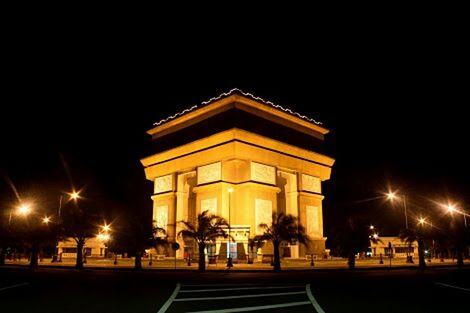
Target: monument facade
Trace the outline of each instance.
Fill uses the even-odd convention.
[[[334,160],[322,153],[322,144],[328,131],[319,122],[239,90],[235,89],[231,91],[158,122],[148,131],[155,145],[155,154],[141,160],[145,170],[146,178],[154,183],[153,204],[153,218],[157,225],[166,229],[170,241],[177,241],[182,248],[175,253],[178,258],[197,254],[195,243],[177,237],[177,233],[182,229],[181,220],[194,221],[198,213],[206,210],[227,219],[231,226],[230,231],[235,241],[220,240],[208,247],[208,253],[218,255],[219,259],[225,259],[230,250],[234,259],[244,259],[249,249],[248,244],[250,238],[261,233],[260,223],[270,223],[273,211],[296,215],[312,240],[308,247],[284,243],[281,249],[281,256],[297,258],[312,254],[323,255],[325,248],[325,238],[323,233],[322,182],[329,180]],[[271,254],[270,245],[261,248],[263,254]],[[168,251],[169,255],[173,256],[174,251]]]

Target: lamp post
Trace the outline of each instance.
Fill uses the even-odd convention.
[[[53,263],[56,262],[62,262],[61,257],[61,255],[58,259],[59,252],[59,248],[58,247],[59,243],[57,239],[56,242],[56,246],[54,250],[55,252],[53,255],[51,262]],[[76,204],[79,198],[80,200],[80,192],[78,191],[72,190],[72,191],[73,192],[67,193],[69,197],[68,201],[74,201]],[[57,222],[60,226],[61,220],[61,215],[63,199],[63,194],[60,194],[59,199],[58,214],[58,218]],[[59,234],[59,228],[57,228],[57,237]]]
[[[404,195],[402,195],[404,209],[405,223],[405,228],[408,229],[408,224],[407,209],[406,196]],[[388,200],[392,201],[398,197],[395,193],[391,192],[390,191],[387,195]]]
[[[21,204],[17,207],[16,214],[17,215],[19,215],[26,219],[28,215],[32,213],[32,209],[30,204],[24,203],[19,203]],[[11,222],[11,213],[13,212],[10,212],[10,221],[8,222]],[[21,257],[22,256],[19,256],[19,261]]]
[[[109,223],[108,225],[105,220],[102,226],[100,224],[98,233],[99,232],[98,237],[97,235],[98,240],[102,242],[104,246],[105,251],[106,249],[106,243],[110,241],[111,239],[110,233],[112,230]],[[114,260],[113,264],[116,265],[117,265],[117,255],[118,254],[114,253]],[[106,254],[104,257],[106,258]]]
[[[420,217],[418,220],[418,224],[419,226],[417,230],[418,253],[419,263],[419,267],[423,269],[424,268],[426,267],[425,259],[425,255],[426,253],[424,249],[424,240],[423,236],[424,229],[423,229],[425,224],[427,223],[426,218]]]
[[[58,240],[56,239],[53,256],[52,257],[51,263],[58,262],[59,262],[58,257]],[[61,223],[61,213],[63,196],[62,193],[59,197],[58,216],[58,223]],[[57,238],[59,235],[59,229],[57,228],[56,234]]]
[[[403,195],[403,202],[404,208],[405,220],[405,224],[407,230],[408,228],[408,223],[407,210],[406,197],[407,196]]]
[[[434,239],[432,239],[432,244],[431,251],[425,250],[424,251],[424,256],[423,258],[427,256],[428,258],[428,262],[431,262],[433,250],[434,248]],[[430,231],[432,231],[432,222],[428,222],[427,223],[426,218],[421,217],[418,219],[418,223],[422,229],[425,224],[429,224],[430,226]],[[417,247],[420,249],[424,249],[425,248]]]
[[[227,268],[229,268],[233,267],[233,263],[231,251],[231,195],[234,190],[232,187],[230,187],[228,188],[229,198],[228,214],[229,216],[229,238],[228,236],[229,242],[228,247],[228,251]]]
[[[446,207],[448,211],[448,213],[453,214],[451,213],[455,212],[459,213],[463,215],[464,223],[465,228],[467,228],[467,222],[466,218],[467,214],[464,212],[457,210],[457,208],[452,204],[448,204]]]
[[[467,213],[457,209],[455,205],[449,203],[446,207],[450,215],[453,215],[453,211],[463,215],[464,222],[464,226],[460,227],[461,226],[457,225],[457,228],[454,233],[454,239],[456,244],[457,260],[457,266],[461,267],[464,266],[464,258],[463,254],[465,249],[464,237],[464,233],[465,229],[462,228],[467,228],[467,226],[466,217]]]
[[[408,225],[407,208],[406,197],[405,195],[401,195],[403,202],[404,211],[405,221],[405,229],[408,230]],[[387,195],[388,200],[392,201],[399,197],[393,192],[389,192]],[[412,256],[409,255],[409,251],[407,250],[406,254],[407,258],[406,262],[409,263],[413,263]]]

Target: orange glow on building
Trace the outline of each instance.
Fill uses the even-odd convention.
[[[181,238],[176,238],[176,234],[182,229],[179,220],[194,220],[198,213],[206,210],[231,221],[230,232],[235,241],[221,240],[209,247],[208,252],[218,255],[219,260],[226,258],[228,249],[233,249],[238,260],[244,259],[249,250],[248,240],[260,232],[258,225],[262,223],[270,223],[273,211],[296,215],[313,241],[308,247],[286,243],[282,248],[282,256],[297,258],[312,254],[322,256],[325,252],[325,239],[323,235],[322,192],[322,182],[330,178],[334,159],[319,153],[325,136],[329,131],[318,123],[299,114],[279,107],[246,93],[233,91],[157,123],[155,127],[148,131],[157,147],[155,153],[141,160],[145,170],[146,178],[154,183],[153,206],[153,218],[158,226],[165,229],[171,241],[177,241],[182,248],[175,253],[182,259],[186,253],[197,254],[193,242],[186,242]],[[273,253],[269,243],[258,252],[268,255]],[[171,257],[174,251],[167,252]]]

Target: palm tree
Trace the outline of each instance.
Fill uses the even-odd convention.
[[[280,271],[281,269],[279,247],[282,242],[290,242],[295,240],[302,244],[307,245],[310,240],[305,232],[305,228],[298,222],[298,218],[290,214],[278,213],[272,213],[272,222],[270,225],[263,223],[258,226],[264,230],[263,235],[256,236],[254,240],[265,240],[272,241],[274,252],[274,271]]]
[[[252,264],[254,260],[256,257],[258,249],[262,248],[264,245],[265,241],[264,241],[262,236],[256,236],[254,237],[249,239],[248,242],[249,253],[248,256],[248,264]]]
[[[169,244],[168,237],[165,229],[160,227],[155,226],[155,222],[154,220],[154,225],[152,228],[152,232],[150,240],[145,241],[141,242],[145,245],[140,244],[140,250],[136,251],[135,265],[135,269],[140,269],[142,268],[141,263],[141,258],[145,248],[151,247],[157,249],[160,247],[166,248]]]
[[[223,218],[219,216],[211,214],[207,211],[204,211],[198,215],[196,224],[188,221],[179,221],[184,225],[186,229],[180,231],[177,235],[186,238],[192,238],[197,242],[199,251],[199,265],[198,269],[200,273],[205,271],[205,249],[207,244],[213,242],[218,238],[226,238],[229,236],[225,229],[229,227],[228,222]]]
[[[400,237],[402,241],[405,241],[408,245],[408,247],[411,247],[413,242],[417,242],[418,243],[418,247],[419,267],[423,270],[426,266],[424,252],[424,237],[422,231],[415,228],[406,228],[408,229],[403,229],[400,233]]]

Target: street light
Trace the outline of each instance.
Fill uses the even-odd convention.
[[[70,197],[71,200],[75,200],[75,201],[80,198],[79,193],[79,192],[74,191],[71,193],[69,193]]]
[[[408,229],[408,222],[407,211],[406,196],[404,195],[402,195],[403,201],[404,210],[405,220],[405,228]],[[395,200],[400,198],[393,192],[388,192],[387,195],[387,199],[391,201]]]
[[[446,206],[449,214],[450,212],[451,214],[456,211],[457,211],[456,207],[452,204],[450,204]]]
[[[30,205],[24,204],[22,205],[18,208],[18,214],[21,215],[26,216],[30,214],[32,210],[31,209]]]
[[[78,190],[78,192],[74,190],[71,192],[66,194],[70,195],[69,196],[69,201],[75,201],[77,204],[77,200],[81,198],[80,196],[80,192]],[[59,197],[59,201],[58,214],[59,220],[61,217],[61,212],[62,206],[63,196],[62,193]]]
[[[372,230],[375,228],[374,225],[370,225],[369,229]]]
[[[408,229],[408,223],[407,210],[406,197],[405,195],[401,195],[401,196],[403,200],[404,213],[405,219],[405,227],[407,231]],[[393,200],[401,198],[395,194],[397,193],[395,192],[391,192],[391,191],[387,193],[387,199],[393,202]],[[412,256],[409,256],[407,250],[407,263],[412,263]]]
[[[231,252],[231,194],[233,193],[234,189],[231,187],[228,188],[229,198],[229,208],[228,212],[229,218],[229,235],[228,239],[229,239],[228,251],[227,268],[229,268],[233,267],[233,262]]]
[[[467,214],[464,212],[458,210],[454,204],[449,204],[444,206],[446,209],[447,207],[447,212],[452,215],[453,215],[454,212],[456,212],[463,215],[464,220],[464,224],[466,228],[467,226],[467,222],[466,218]]]
[[[104,245],[105,250],[106,248],[106,243],[111,240],[111,236],[109,233],[109,232],[111,229],[109,225],[105,222],[104,225],[100,225],[98,231],[97,239],[103,243]],[[117,264],[117,260],[115,257],[114,264]]]
[[[51,220],[50,217],[46,216],[42,219],[42,223],[48,225]]]
[[[106,232],[106,233],[110,231],[111,229],[109,225],[105,223],[103,226],[101,226],[104,232]]]
[[[426,220],[427,219],[420,217],[422,218],[419,218],[418,222],[421,226],[425,224]]]
[[[59,196],[59,204],[57,212],[57,223],[61,223],[62,219],[62,215],[61,215],[63,199],[63,194],[62,192]],[[57,238],[56,243],[55,252],[52,258],[52,263],[57,262],[61,262],[61,256],[58,260],[59,246],[58,248],[59,242]],[[80,197],[79,192],[72,190],[72,192],[68,193],[69,197],[69,201],[75,201],[76,204],[77,202]],[[58,237],[59,230],[57,227],[57,234],[56,234]]]

